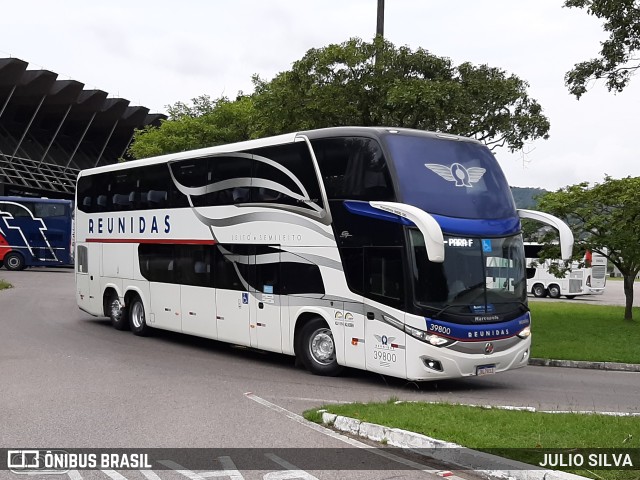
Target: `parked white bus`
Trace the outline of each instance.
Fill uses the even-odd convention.
[[[553,225],[559,230],[565,255],[570,256],[573,240],[567,226],[553,216],[526,210],[517,211],[507,182],[493,154],[481,143],[465,138],[405,129],[346,127],[302,132],[101,167],[79,173],[76,203],[77,252],[76,257],[77,301],[81,309],[95,316],[109,316],[114,326],[143,336],[155,327],[295,356],[314,374],[336,375],[344,365],[417,381],[489,374],[527,365],[530,347],[530,315],[527,305],[526,272],[520,218],[533,218]]]
[[[538,255],[543,245],[536,243],[530,243],[526,242],[525,251],[527,270],[527,290],[536,297],[541,298],[545,297],[556,298],[564,296],[570,300],[580,295],[600,295],[604,293],[606,281],[607,258],[596,252],[587,252],[582,262],[573,262],[570,271],[563,277],[558,277],[548,269],[560,260],[549,260],[541,261]]]

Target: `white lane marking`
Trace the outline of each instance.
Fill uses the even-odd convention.
[[[82,476],[80,474],[77,470],[72,470],[66,473],[69,476],[70,480],[83,480]]]
[[[102,472],[114,480],[128,480],[124,476],[112,470],[102,470]]]
[[[381,456],[387,459],[410,467],[429,474],[436,474],[440,470],[432,469],[425,469],[423,465],[395,455],[388,452],[363,443],[305,419],[301,416],[268,401],[250,392],[244,394],[247,398],[260,404],[276,412],[283,414],[288,418],[300,424],[357,448],[367,449],[371,453]]]
[[[287,469],[287,471],[279,472],[270,472],[263,476],[263,480],[284,480],[289,479],[312,480],[319,480],[318,478],[300,469],[292,464],[272,453],[266,453],[265,456],[276,463]]]
[[[218,477],[226,477],[232,480],[244,480],[244,478],[233,462],[230,457],[226,456],[217,457],[224,469],[224,470],[204,472],[198,474],[170,460],[163,460],[158,462],[183,475],[191,480],[203,480],[207,478]]]
[[[161,480],[159,476],[154,472],[150,470],[140,470],[140,471],[143,475],[143,476],[149,480]]]

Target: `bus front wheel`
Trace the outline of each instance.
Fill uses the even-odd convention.
[[[131,330],[135,335],[142,336],[148,336],[152,327],[147,326],[144,305],[140,297],[137,296],[133,298],[129,307],[129,321]]]
[[[539,298],[543,298],[547,296],[547,292],[543,285],[541,284],[535,284],[532,289],[532,292],[535,297]]]
[[[23,270],[25,267],[25,261],[23,257],[20,253],[14,252],[9,252],[3,259],[5,266],[7,270],[16,271]]]
[[[316,317],[307,322],[302,328],[300,335],[300,342],[297,350],[304,365],[310,372],[317,375],[336,376],[341,372],[342,368],[337,362],[336,355],[336,348],[332,333],[329,327],[322,318]]]
[[[561,290],[559,286],[555,284],[553,284],[548,287],[549,295],[550,297],[555,299],[560,298],[561,294]]]

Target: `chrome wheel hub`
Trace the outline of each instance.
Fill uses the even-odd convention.
[[[324,328],[316,331],[312,336],[309,344],[310,352],[315,361],[321,364],[329,364],[333,362],[335,358],[335,346],[331,332],[328,328]]]

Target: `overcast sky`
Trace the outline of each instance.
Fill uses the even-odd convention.
[[[166,105],[203,95],[234,97],[238,91],[251,92],[250,76],[256,73],[266,80],[287,69],[309,49],[342,42],[353,36],[369,40],[375,33],[377,0],[155,0],[92,2],[84,0],[23,0],[3,3],[0,33],[0,57],[17,57],[30,63],[30,69],[42,67],[58,73],[60,79],[71,78],[85,83],[86,88],[97,88],[157,112],[166,112]],[[511,185],[555,189],[582,181],[599,182],[608,174],[614,177],[640,176],[640,163],[635,149],[638,127],[637,113],[640,96],[640,78],[635,78],[623,94],[609,94],[603,83],[596,83],[579,102],[569,95],[564,84],[564,74],[574,63],[594,57],[599,50],[599,42],[606,38],[599,21],[580,10],[562,8],[563,0],[386,0],[385,37],[397,46],[423,47],[435,55],[449,57],[457,64],[465,61],[499,67],[529,82],[531,96],[539,101],[551,123],[550,140],[538,140],[525,147],[525,153],[495,152]]]

